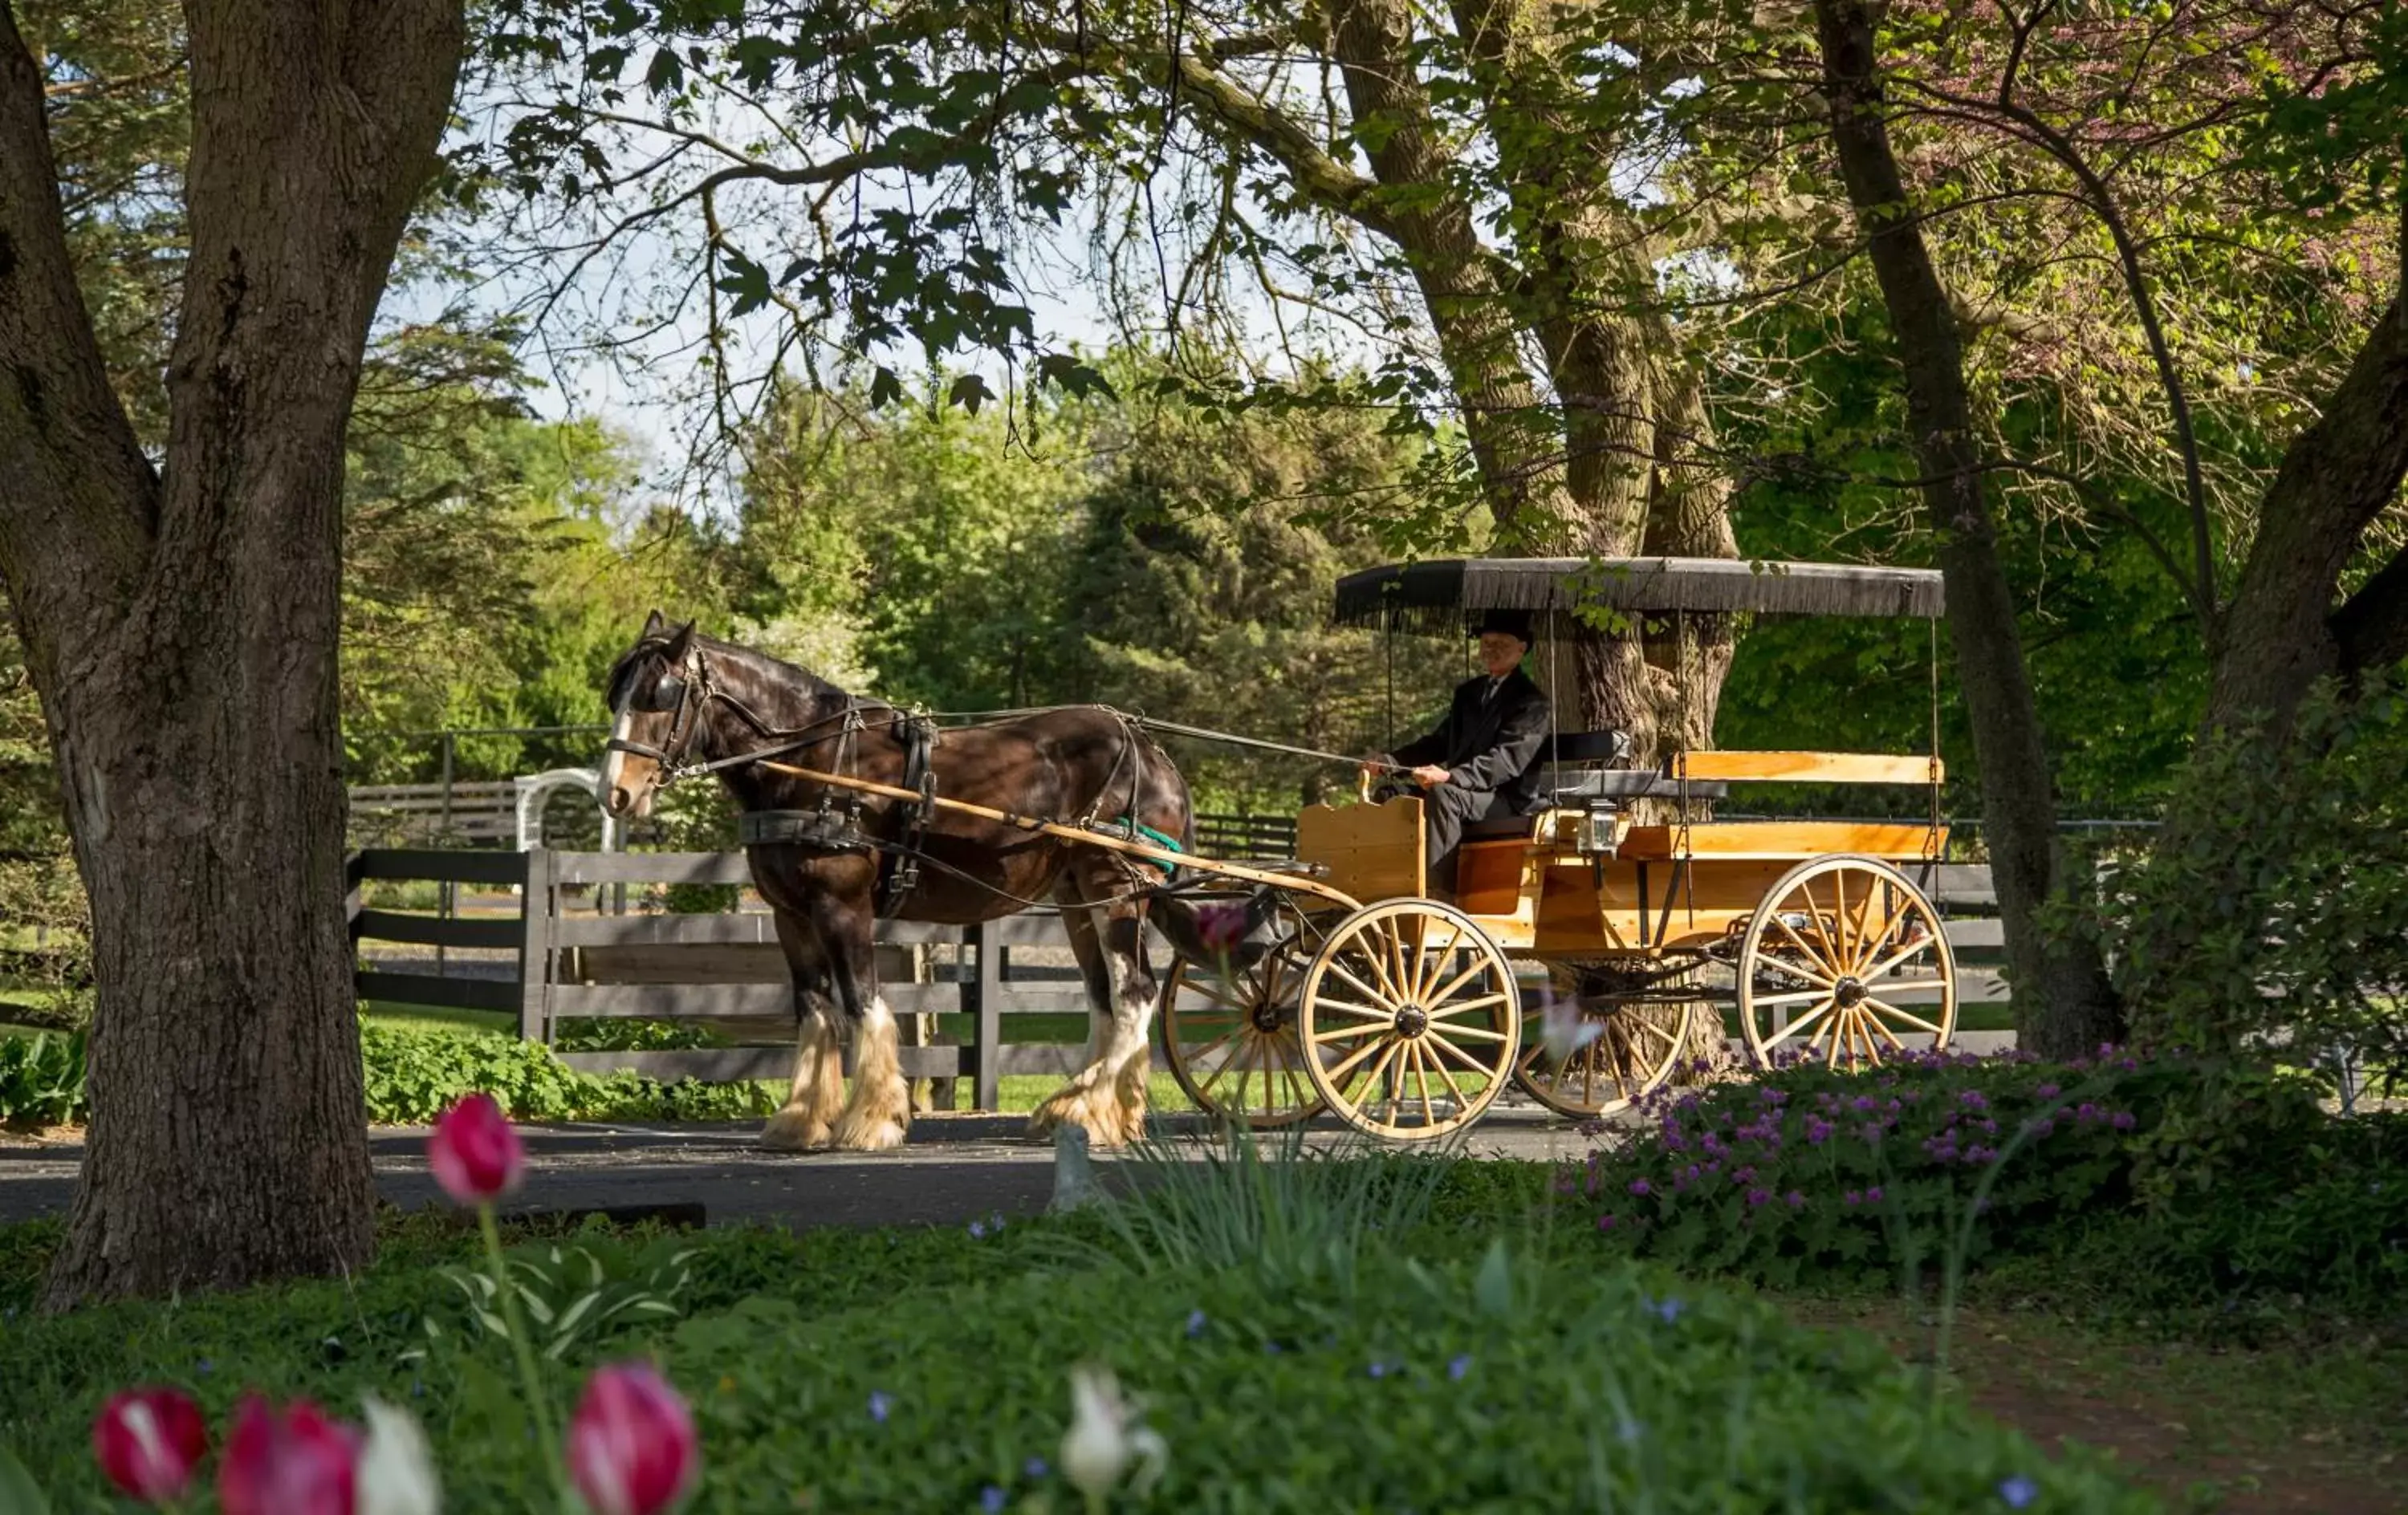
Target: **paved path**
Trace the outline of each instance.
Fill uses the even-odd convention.
[[[906,1147],[885,1153],[781,1154],[760,1151],[753,1144],[759,1122],[665,1126],[589,1122],[520,1127],[529,1149],[529,1176],[512,1208],[545,1210],[701,1204],[709,1222],[764,1219],[788,1224],[964,1223],[999,1210],[1013,1217],[1040,1211],[1053,1191],[1052,1145],[1026,1138],[1025,1116],[942,1114],[917,1118]],[[79,1139],[40,1141],[0,1136],[0,1223],[67,1210],[83,1149]],[[1499,1108],[1491,1110],[1469,1135],[1466,1149],[1476,1157],[1574,1158],[1590,1144],[1567,1123],[1536,1110]],[[403,1208],[417,1208],[441,1198],[423,1160],[424,1127],[379,1127],[370,1136],[379,1193]],[[1349,1138],[1334,1122],[1308,1138],[1318,1148]],[[1202,1128],[1193,1116],[1168,1118],[1166,1130],[1191,1136]]]

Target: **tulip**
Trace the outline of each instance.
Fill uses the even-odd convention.
[[[188,1397],[174,1389],[156,1387],[122,1391],[108,1398],[93,1424],[93,1440],[96,1460],[107,1478],[126,1494],[151,1504],[163,1504],[180,1496],[207,1452],[209,1439],[200,1408]]]
[[[220,1465],[217,1484],[223,1515],[355,1515],[358,1436],[352,1428],[328,1419],[314,1404],[301,1400],[280,1413],[255,1394],[246,1396],[239,1408]]]
[[[1576,1053],[1602,1036],[1603,1022],[1586,1018],[1577,999],[1562,999],[1549,994],[1543,1002],[1541,1017],[1541,1039],[1552,1066],[1562,1067]]]
[[[1142,1495],[1161,1475],[1168,1450],[1163,1438],[1153,1430],[1135,1423],[1140,1407],[1122,1397],[1116,1379],[1108,1368],[1081,1366],[1071,1373],[1073,1421],[1061,1444],[1060,1456],[1064,1476],[1083,1494],[1090,1511],[1101,1510],[1106,1497],[1121,1481],[1133,1461],[1140,1466],[1131,1491]]]
[[[363,1401],[368,1431],[357,1463],[358,1515],[439,1515],[441,1501],[440,1481],[419,1422],[408,1412],[370,1394]]]
[[[1204,946],[1212,952],[1226,956],[1242,941],[1248,930],[1248,908],[1243,901],[1226,901],[1197,906],[1194,913],[1197,936]]]
[[[465,1096],[437,1117],[426,1142],[431,1171],[447,1193],[463,1206],[488,1205],[516,1191],[523,1178],[524,1153],[519,1136],[492,1095],[479,1091]]]
[[[700,1458],[696,1429],[683,1399],[652,1366],[639,1361],[599,1367],[589,1379],[566,1436],[569,1475],[595,1515],[657,1515],[681,1504],[697,1477]]]

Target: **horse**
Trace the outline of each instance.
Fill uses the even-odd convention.
[[[1165,891],[1167,868],[1120,852],[937,807],[803,779],[764,765],[759,758],[1122,836],[1193,848],[1193,816],[1185,779],[1134,721],[1100,706],[1063,707],[944,729],[757,650],[668,624],[657,609],[608,673],[604,693],[613,719],[600,779],[606,809],[622,819],[649,816],[660,787],[681,769],[709,769],[745,812],[745,854],[791,973],[798,1061],[787,1100],[764,1126],[759,1144],[774,1151],[882,1151],[902,1143],[911,1118],[894,1018],[879,991],[872,936],[879,918],[965,925],[1052,901],[1059,907],[1091,1005],[1085,1065],[1032,1114],[1031,1135],[1077,1124],[1096,1146],[1122,1146],[1143,1133],[1151,1019],[1159,992],[1144,941],[1149,910],[1174,943],[1195,940],[1193,912]],[[838,1012],[857,1054],[850,1099],[843,1094]]]

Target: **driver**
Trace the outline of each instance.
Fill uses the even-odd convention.
[[[1448,715],[1436,729],[1387,754],[1373,754],[1361,769],[1369,777],[1387,765],[1398,768],[1424,791],[1426,875],[1432,895],[1454,899],[1457,846],[1468,822],[1495,817],[1527,814],[1540,808],[1538,772],[1551,718],[1550,702],[1520,666],[1530,646],[1530,620],[1525,612],[1488,611],[1477,628],[1483,674],[1462,682],[1455,691]]]

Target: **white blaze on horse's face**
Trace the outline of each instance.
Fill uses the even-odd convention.
[[[660,778],[660,769],[653,760],[638,756],[617,748],[607,749],[600,777],[604,806],[613,817],[642,819],[650,816]],[[633,740],[639,715],[631,692],[615,713],[610,740],[616,741]]]

